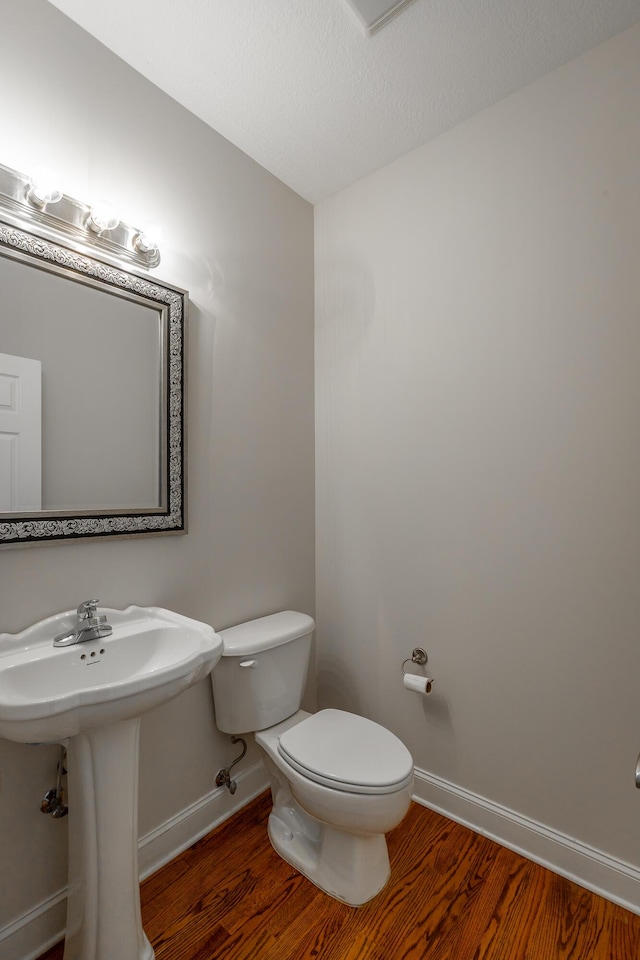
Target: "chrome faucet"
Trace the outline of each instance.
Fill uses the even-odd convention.
[[[77,623],[70,629],[56,636],[53,641],[53,646],[58,647],[72,645],[108,636],[112,633],[112,627],[108,624],[106,615],[97,615],[97,604],[101,601],[94,599],[81,603],[77,610]]]

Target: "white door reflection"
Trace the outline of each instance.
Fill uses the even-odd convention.
[[[40,510],[42,494],[42,422],[41,399],[41,364],[38,360],[0,353],[0,512],[27,512]]]

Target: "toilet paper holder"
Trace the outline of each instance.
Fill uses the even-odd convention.
[[[426,664],[428,659],[428,655],[424,649],[417,646],[412,652],[412,656],[410,658],[406,658],[402,663],[401,670],[403,676],[406,674],[405,665],[410,662],[422,666]]]
[[[412,663],[421,666],[425,665],[428,659],[426,651],[418,647],[413,650],[411,658],[407,658],[402,662],[401,669],[404,687],[414,692],[426,695],[431,693],[433,682],[433,678],[420,675],[421,674],[410,673],[405,670],[405,664]]]

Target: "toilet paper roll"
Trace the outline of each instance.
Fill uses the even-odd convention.
[[[403,674],[403,684],[406,689],[426,695],[431,694],[433,679],[413,674]]]

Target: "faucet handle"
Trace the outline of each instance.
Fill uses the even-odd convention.
[[[84,619],[95,618],[97,611],[97,605],[100,601],[98,599],[86,600],[77,607],[77,615],[79,619]]]

